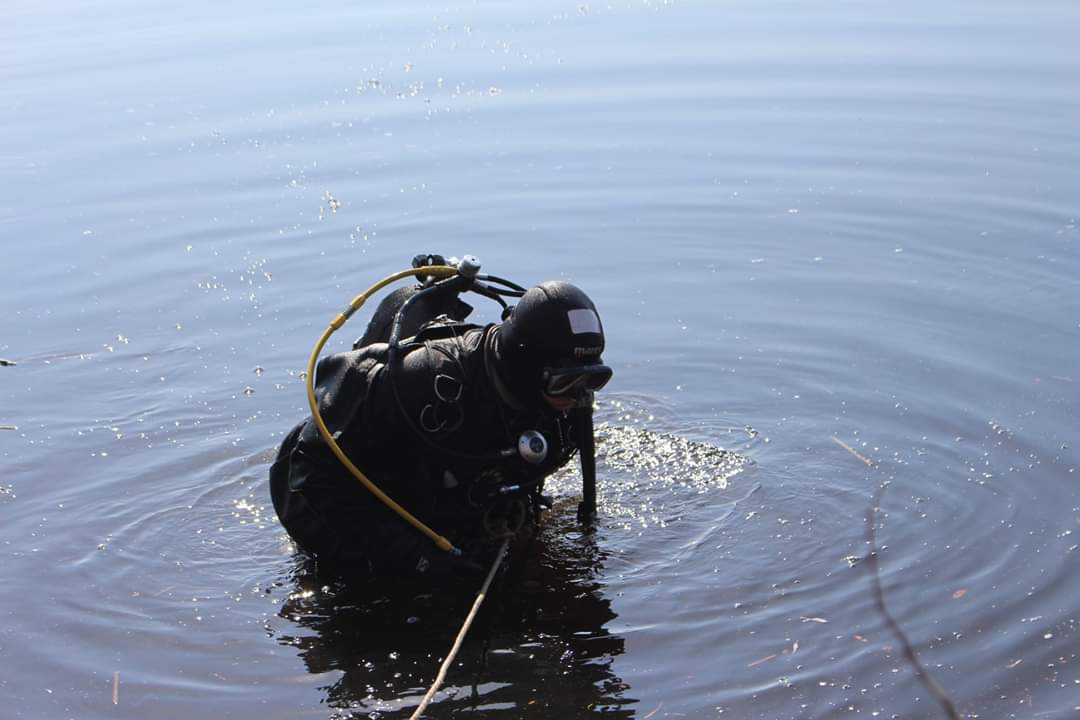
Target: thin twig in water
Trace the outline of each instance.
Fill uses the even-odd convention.
[[[832,440],[869,467],[875,467],[874,461],[861,454],[855,449],[840,439],[836,435],[832,435]]]
[[[8,424],[0,425],[0,431],[16,431],[18,430],[17,426]],[[9,360],[0,358],[0,367],[5,367],[14,366],[17,364],[13,361]]]
[[[748,664],[747,667],[755,667],[776,658],[778,655],[774,653],[754,661]]]
[[[117,705],[119,700],[119,691],[120,675],[119,671],[114,671],[113,675],[112,692],[112,704]]]
[[[865,516],[866,536],[869,548],[867,563],[870,572],[872,591],[876,606],[891,630],[901,644],[905,658],[913,668],[917,679],[937,701],[950,720],[960,720],[960,716],[953,703],[941,687],[929,674],[919,660],[909,639],[887,607],[880,577],[878,550],[876,540],[875,519],[888,483],[883,483],[879,487]]]
[[[419,720],[445,679],[448,670],[461,647],[465,637],[480,608],[495,575],[500,566],[509,547],[510,537],[504,540],[497,553],[493,563],[456,638],[449,652],[441,665],[435,680],[411,716],[409,720]]]

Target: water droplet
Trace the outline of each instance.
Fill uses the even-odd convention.
[[[243,390],[243,394],[247,396],[252,396],[255,392],[254,388],[250,386],[246,386]]]
[[[336,213],[340,207],[341,204],[329,190],[324,193],[324,199],[332,213]]]

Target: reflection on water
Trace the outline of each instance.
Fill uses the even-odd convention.
[[[616,717],[634,717],[628,685],[613,673],[612,660],[624,651],[624,641],[606,628],[616,616],[600,582],[605,557],[594,532],[582,531],[574,519],[574,502],[561,502],[546,514],[542,530],[514,554],[491,590],[458,658],[426,716],[445,717],[465,711],[482,712],[483,717],[564,717],[576,710],[582,714],[600,712]],[[428,688],[472,602],[478,583],[462,581],[450,587],[383,585],[361,588],[322,583],[310,563],[300,562],[294,588],[279,613],[299,630],[277,635],[279,643],[297,648],[309,672],[322,677],[334,672],[336,679],[325,688],[327,704],[341,712],[334,717],[409,717]]]

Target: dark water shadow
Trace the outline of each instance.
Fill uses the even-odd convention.
[[[505,570],[496,580],[444,684],[424,717],[459,716],[493,718],[588,716],[601,713],[611,717],[633,717],[635,700],[627,697],[628,685],[612,672],[613,659],[624,652],[624,639],[605,629],[616,616],[600,578],[606,554],[601,548],[603,531],[586,532],[575,522],[573,502],[564,502],[548,512],[536,537],[518,543]],[[321,577],[313,563],[298,556],[293,590],[278,614],[295,626],[277,637],[281,644],[295,647],[310,674],[337,676],[323,688],[332,718],[405,718],[411,714],[432,682],[471,605],[480,583],[476,578],[437,587],[395,581],[354,588]]]

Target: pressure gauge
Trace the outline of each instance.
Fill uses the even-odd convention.
[[[548,444],[546,439],[539,431],[531,430],[522,433],[519,438],[517,447],[519,455],[527,462],[531,464],[537,464],[541,463],[546,459],[548,452]]]

